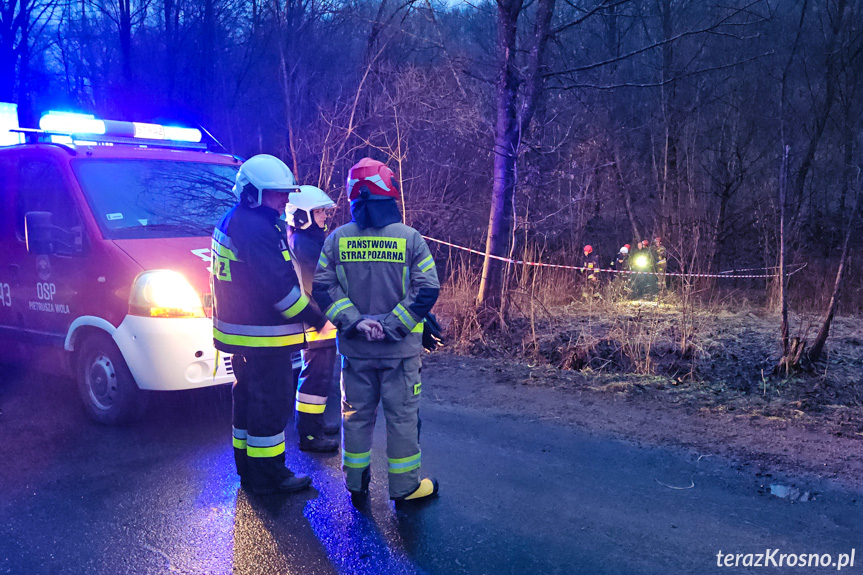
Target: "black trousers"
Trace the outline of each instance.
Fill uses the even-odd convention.
[[[300,373],[296,398],[297,424],[297,430],[300,437],[307,436],[321,437],[324,432],[324,412],[333,378],[335,364],[336,346],[331,346],[307,349],[302,352],[303,365]]]
[[[234,430],[234,453],[238,472],[244,480],[254,484],[266,484],[280,481],[285,474],[284,432],[292,410],[292,365],[289,352],[257,356],[234,355],[232,361],[237,381],[233,384],[232,395],[233,402],[232,423]],[[238,436],[247,438],[248,442],[238,441]]]

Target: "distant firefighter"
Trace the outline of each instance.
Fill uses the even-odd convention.
[[[664,290],[666,286],[667,256],[666,248],[662,244],[662,240],[660,237],[656,237],[650,251],[654,261],[654,265],[660,290]]]

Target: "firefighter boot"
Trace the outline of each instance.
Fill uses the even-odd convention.
[[[258,495],[266,495],[278,493],[286,493],[298,491],[305,489],[311,485],[311,479],[308,475],[302,474],[295,474],[285,467],[279,482],[260,484],[251,486],[252,492]]]
[[[324,433],[327,435],[334,435],[339,433],[341,429],[340,423],[338,424],[326,424],[324,428]]]
[[[263,458],[255,457],[248,458],[246,480],[244,486],[256,494],[263,495],[299,491],[310,486],[311,478],[304,474],[296,474],[286,467],[284,453],[275,456]]]
[[[406,504],[424,502],[429,500],[437,496],[439,492],[439,484],[437,480],[433,478],[423,478],[418,488],[408,495],[403,497],[394,498],[396,506],[402,506]]]
[[[331,453],[338,450],[339,444],[336,440],[330,439],[323,437],[316,437],[312,435],[306,435],[299,438],[299,446],[300,450],[305,451],[323,453]]]
[[[366,467],[362,473],[362,488],[358,491],[349,490],[352,504],[359,509],[363,509],[367,505],[369,496],[370,472],[370,468]]]

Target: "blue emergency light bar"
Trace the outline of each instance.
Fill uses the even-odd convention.
[[[41,117],[39,124],[41,130],[49,133],[86,136],[90,135],[158,141],[199,143],[202,139],[202,133],[199,129],[144,123],[96,119],[93,115],[68,112],[50,111]]]

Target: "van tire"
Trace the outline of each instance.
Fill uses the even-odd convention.
[[[108,335],[97,333],[89,336],[84,340],[77,356],[76,377],[78,388],[86,410],[90,416],[98,422],[107,425],[115,425],[133,420],[144,407],[145,394],[137,386],[120,351]]]

